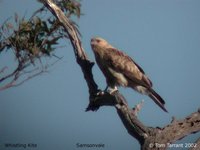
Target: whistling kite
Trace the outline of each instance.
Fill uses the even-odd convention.
[[[159,106],[165,111],[167,112],[166,108],[164,106],[165,102],[161,97],[161,96],[154,91],[152,87],[152,83],[150,79],[145,75],[145,73],[142,68],[129,57],[129,56],[115,48],[111,45],[105,40],[101,38],[97,37],[98,38],[92,38],[91,41],[91,46],[93,51],[95,55],[96,61],[101,70],[105,76],[108,87],[113,89],[116,90],[117,86],[130,87],[142,94],[145,94],[152,98],[155,103]]]

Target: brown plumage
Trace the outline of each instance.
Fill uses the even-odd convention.
[[[127,55],[121,51],[118,50],[112,46],[105,40],[101,38],[97,37],[98,38],[92,38],[91,41],[91,46],[93,51],[98,65],[102,71],[106,79],[107,85],[112,88],[114,88],[118,86],[130,87],[142,94],[146,94],[147,95],[154,100],[155,103],[159,106],[166,112],[167,112],[166,108],[164,107],[165,101],[153,90],[151,81],[145,74],[145,73],[141,67],[136,63]]]

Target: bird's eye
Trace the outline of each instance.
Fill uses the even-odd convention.
[[[97,39],[96,42],[99,43],[100,41],[101,40]]]

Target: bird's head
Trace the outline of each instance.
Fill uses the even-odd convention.
[[[112,47],[107,41],[102,38],[98,37],[95,37],[91,39],[91,46],[92,48],[96,47],[100,47],[103,48],[104,47],[105,48]]]

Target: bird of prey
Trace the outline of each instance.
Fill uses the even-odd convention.
[[[156,104],[166,112],[167,112],[166,108],[164,106],[165,102],[161,97],[161,96],[154,91],[152,87],[152,83],[150,79],[145,75],[145,73],[141,67],[130,57],[121,51],[117,49],[111,45],[105,40],[104,39],[99,37],[96,37],[91,39],[91,47],[94,53],[96,61],[99,67],[105,76],[108,87],[116,91],[118,86],[129,87],[133,89],[142,94],[148,95]]]

